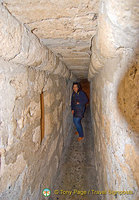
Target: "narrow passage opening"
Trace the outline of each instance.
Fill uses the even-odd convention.
[[[86,108],[84,116],[82,120],[82,124],[84,133],[84,138],[80,143],[77,139],[78,135],[75,134],[76,129],[74,125],[73,132],[68,136],[67,140],[70,140],[67,145],[63,150],[61,159],[57,174],[57,178],[56,179],[54,184],[53,182],[53,188],[51,194],[52,194],[49,200],[55,200],[53,199],[60,200],[70,200],[68,199],[77,200],[83,199],[86,200],[99,200],[98,195],[93,193],[93,191],[97,191],[97,175],[95,169],[94,143],[94,137],[91,122],[90,107],[90,106],[89,102],[86,106]],[[84,79],[80,81],[80,82],[82,89],[86,94],[89,99],[90,95],[90,85],[88,81],[89,80]]]

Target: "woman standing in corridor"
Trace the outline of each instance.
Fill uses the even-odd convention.
[[[73,121],[77,130],[78,131],[74,134],[79,134],[79,136],[78,141],[82,140],[84,137],[83,128],[81,122],[81,120],[84,116],[85,108],[85,104],[88,103],[88,99],[86,94],[81,89],[81,87],[79,83],[78,82],[74,82],[72,86],[73,91],[71,99],[71,108],[73,116]]]

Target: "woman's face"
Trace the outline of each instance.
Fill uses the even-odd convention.
[[[76,83],[73,87],[74,92],[76,92],[77,94],[78,89],[78,85]]]

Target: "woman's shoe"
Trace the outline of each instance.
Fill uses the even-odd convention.
[[[76,131],[75,134],[76,135],[80,134]]]
[[[79,141],[85,138],[83,137],[79,137],[78,140]]]

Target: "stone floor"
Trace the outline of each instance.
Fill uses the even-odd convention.
[[[79,142],[77,140],[78,136],[73,133],[70,141],[68,147],[67,145],[65,150],[64,148],[63,154],[60,165],[57,178],[54,187],[52,192],[51,190],[51,196],[48,200],[83,200],[99,200],[99,199],[98,195],[95,195],[91,193],[92,191],[88,194],[90,189],[91,190],[97,190],[96,179],[96,174],[94,161],[93,144],[93,135],[91,127],[90,118],[90,107],[88,104],[87,106],[84,117],[82,120],[82,123],[84,131],[84,136],[85,136],[84,140],[83,140]],[[86,191],[83,193],[88,193],[86,194],[81,194],[81,191]],[[60,194],[54,194],[55,191],[59,193]],[[74,194],[74,191],[79,193]]]

